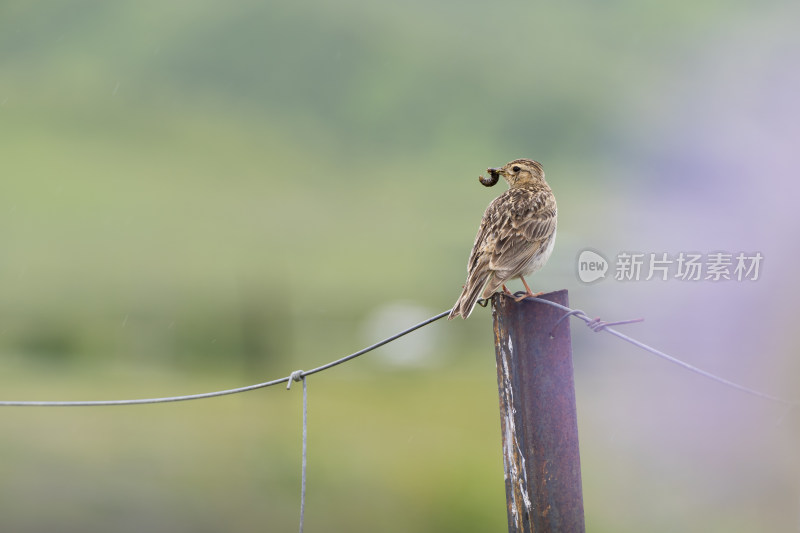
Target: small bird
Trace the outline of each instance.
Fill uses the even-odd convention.
[[[555,197],[545,180],[543,168],[538,162],[528,159],[516,159],[499,168],[488,168],[488,178],[480,177],[480,182],[486,186],[494,186],[501,175],[506,181],[510,188],[490,203],[483,216],[470,256],[467,268],[468,276],[462,292],[447,319],[461,315],[465,320],[470,315],[479,298],[487,298],[500,290],[511,295],[504,283],[519,277],[528,292],[517,300],[539,295],[532,292],[525,278],[542,268],[552,253],[556,237],[557,209]]]

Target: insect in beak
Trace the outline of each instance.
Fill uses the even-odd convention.
[[[495,168],[488,168],[487,171],[489,173],[489,177],[479,176],[480,183],[487,187],[492,187],[498,182],[499,178],[499,169]]]

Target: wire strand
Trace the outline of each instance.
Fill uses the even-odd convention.
[[[295,371],[283,378],[242,387],[212,392],[179,396],[125,400],[69,401],[0,401],[0,406],[34,406],[57,407],[130,405],[153,404],[197,400],[241,393],[286,383],[290,386],[292,381],[300,381],[305,377],[331,368],[361,356],[434,322],[450,314],[449,309],[400,332],[358,351],[307,371]],[[584,311],[539,298],[528,299],[562,309],[566,314],[557,321],[554,328],[563,320],[571,316],[582,320],[595,332],[604,331],[665,360],[716,382],[754,396],[794,408],[800,405],[797,401],[791,401],[741,385],[694,366],[613,329],[610,325],[619,325],[642,321],[638,319],[612,322],[605,322],[598,319],[591,319]],[[478,303],[485,308],[490,299],[482,299]]]
[[[306,496],[307,451],[307,441],[308,411],[307,382],[305,377],[301,377],[303,393],[302,426],[302,449],[301,472],[301,487],[300,510],[299,533],[303,533],[304,525],[305,502]]]
[[[450,311],[449,309],[376,343],[351,354],[307,371],[294,371],[288,376],[278,379],[247,386],[224,390],[190,395],[138,399],[124,400],[57,401],[0,401],[0,406],[28,406],[51,407],[72,407],[154,404],[187,401],[231,395],[264,388],[284,383],[291,385],[292,381],[298,381],[305,377],[331,368],[361,356],[414,331],[430,324],[448,315]]]
[[[612,322],[604,322],[597,319],[591,319],[587,314],[580,310],[570,308],[554,302],[538,298],[530,298],[526,300],[532,300],[556,307],[567,313],[559,319],[555,326],[563,319],[570,316],[583,320],[594,332],[604,331],[639,348],[690,371],[705,377],[721,384],[760,398],[792,407],[796,407],[800,405],[797,401],[791,401],[750,388],[721,377],[692,365],[630,337],[609,326],[639,322],[643,319],[637,319]]]
[[[123,400],[102,400],[80,401],[0,401],[0,406],[30,406],[63,407],[106,406],[151,404],[177,402],[186,401],[217,397],[241,393],[268,387],[289,381],[292,378],[288,377],[275,380],[242,387],[212,392],[179,396]]]

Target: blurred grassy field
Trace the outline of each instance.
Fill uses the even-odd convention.
[[[3,442],[4,529],[10,531],[96,530],[247,531],[262,528],[275,532],[295,529],[299,510],[300,426],[301,392],[280,387],[234,397],[160,407],[65,410],[30,409],[7,412],[3,424],[11,438]],[[505,519],[502,468],[497,439],[499,433],[491,363],[438,376],[428,372],[406,373],[388,372],[367,363],[368,371],[342,369],[309,382],[309,485],[306,528],[328,531],[491,530],[501,528]],[[84,397],[104,398],[205,390],[242,383],[226,374],[203,375],[165,372],[163,368],[146,370],[59,372],[38,368],[16,368],[19,386],[7,388],[9,395],[63,398],[82,389]]]
[[[720,159],[758,149],[749,139],[725,144],[705,111],[729,97],[729,89],[764,80],[762,59],[773,53],[778,73],[794,72],[776,61],[795,46],[792,3],[780,2],[763,9],[744,2],[642,2],[534,4],[313,2],[82,2],[5,3],[0,14],[0,399],[115,399],[199,393],[256,383],[326,363],[376,340],[366,331],[383,306],[404,302],[428,317],[451,306],[461,287],[468,253],[483,209],[501,190],[481,188],[476,178],[486,167],[524,156],[542,161],[560,203],[559,243],[550,264],[536,277],[535,289],[569,288],[576,301],[616,319],[644,313],[657,318],[636,330],[668,349],[705,357],[695,336],[679,337],[694,312],[721,313],[713,339],[727,338],[731,324],[746,324],[742,346],[768,336],[780,354],[793,353],[797,342],[761,317],[728,317],[729,301],[710,291],[652,285],[582,286],[575,281],[573,261],[580,247],[699,246],[694,213],[724,230],[739,222],[742,202],[760,202],[748,187],[738,199],[734,185],[681,173],[697,162],[678,157],[683,139],[698,151],[719,146]],[[0,531],[286,531],[295,529],[299,510],[301,392],[276,388],[232,397],[172,405],[87,409],[9,409],[0,411]],[[308,531],[502,532],[506,520],[491,328],[488,313],[479,309],[471,320],[431,325],[428,353],[406,345],[408,365],[381,352],[310,379]],[[796,427],[770,425],[774,414],[746,406],[732,415],[738,400],[649,367],[618,346],[576,335],[576,362],[588,531],[783,531],[796,517]],[[794,365],[778,357],[759,372],[740,354],[725,361],[733,375],[791,389]],[[733,296],[767,303],[774,318],[787,303],[767,281]],[[693,183],[712,200],[699,206],[675,203],[673,184]],[[764,249],[766,238],[736,239],[720,229],[711,245]],[[792,238],[793,219],[771,223]],[[751,457],[770,457],[760,469],[750,465]],[[721,131],[761,131],[722,125]]]

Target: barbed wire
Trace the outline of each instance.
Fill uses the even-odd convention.
[[[0,406],[57,407],[113,406],[128,405],[155,404],[188,401],[232,395],[265,388],[283,383],[290,389],[293,382],[303,382],[301,487],[299,532],[303,533],[306,495],[308,408],[307,376],[327,370],[361,356],[445,317],[450,313],[449,309],[358,351],[307,371],[295,370],[286,377],[247,386],[205,393],[177,396],[123,400],[55,401],[0,401]],[[552,306],[562,310],[566,313],[556,321],[551,330],[551,335],[563,320],[572,317],[582,320],[593,332],[606,332],[667,361],[726,386],[757,397],[784,405],[791,409],[795,408],[799,405],[797,401],[791,401],[744,386],[701,369],[643,343],[612,328],[614,326],[639,322],[644,319],[637,319],[609,322],[596,318],[592,319],[585,312],[543,299],[534,297],[526,299]],[[481,299],[478,303],[485,308],[490,299]]]
[[[572,317],[582,320],[594,332],[604,331],[665,360],[692,372],[705,377],[723,385],[727,386],[748,394],[792,408],[800,407],[800,402],[789,400],[756,390],[726,379],[692,365],[682,360],[667,354],[616,330],[610,326],[623,325],[641,322],[645,319],[641,318],[609,322],[596,318],[592,319],[583,310],[575,309],[544,299],[535,297],[529,298],[524,301],[533,301],[546,304],[565,311],[565,314],[558,319],[551,330],[551,338],[553,332],[563,320]],[[479,299],[478,304],[485,308],[491,299]],[[525,292],[516,292],[513,297],[523,296]]]
[[[329,369],[361,356],[445,317],[450,313],[448,309],[382,340],[353,353],[309,370],[296,370],[286,377],[246,386],[218,391],[178,396],[122,400],[54,401],[0,401],[0,406],[78,407],[152,404],[189,401],[242,393],[285,383],[289,390],[293,381],[300,381],[306,377]],[[565,318],[574,317],[585,322],[589,328],[596,332],[606,332],[624,341],[685,369],[724,385],[766,400],[794,407],[800,405],[797,401],[788,400],[744,386],[699,368],[622,333],[611,327],[643,321],[638,319],[609,322],[604,321],[598,318],[592,319],[582,310],[572,308],[540,298],[526,298],[530,300],[562,309],[566,313],[553,325],[553,331]],[[490,299],[481,299],[478,303],[485,308],[489,304]]]
[[[716,375],[710,372],[703,370],[630,337],[612,328],[611,326],[627,324],[644,321],[641,318],[612,322],[606,322],[598,318],[592,319],[581,310],[573,309],[551,301],[536,298],[536,301],[550,305],[568,312],[558,320],[554,326],[553,331],[563,319],[572,316],[584,321],[590,329],[596,332],[604,331],[631,344],[663,359],[716,382],[754,396],[791,407],[800,406],[800,402],[788,400],[747,387]]]

